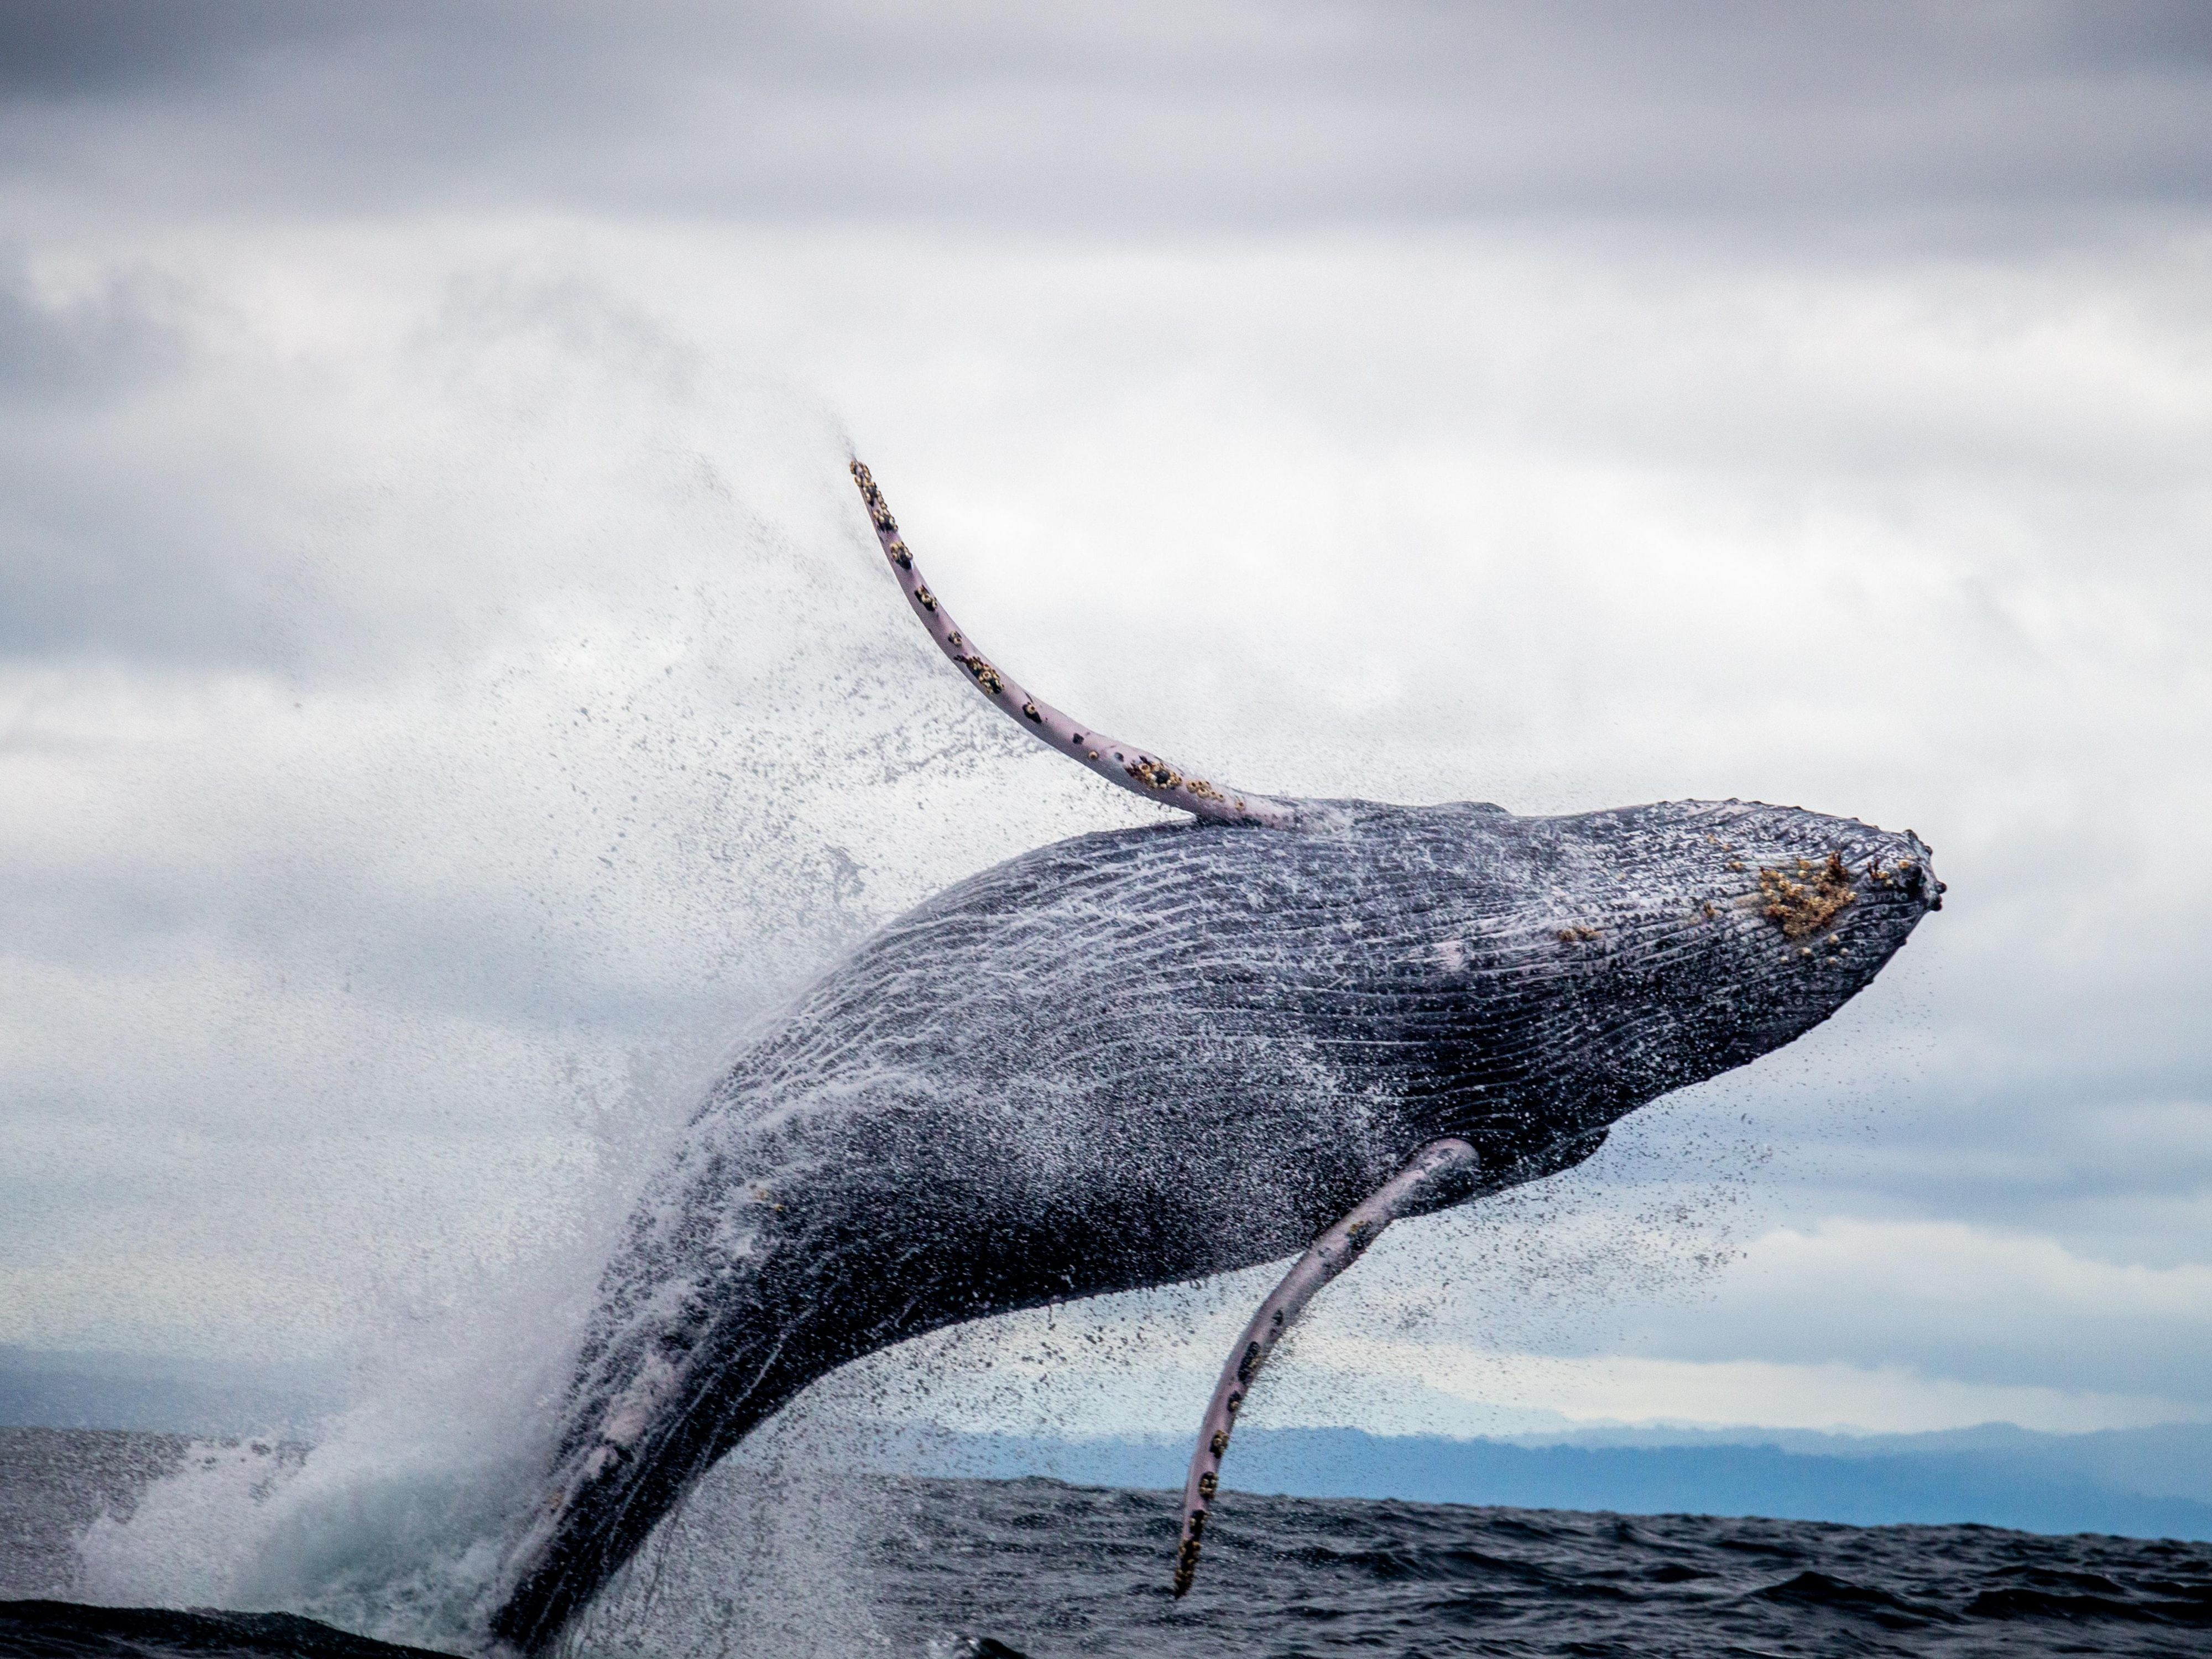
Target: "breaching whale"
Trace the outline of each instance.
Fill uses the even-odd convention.
[[[1872,979],[1942,895],[1921,841],[1847,819],[1745,801],[1670,802],[1565,817],[1521,817],[1486,803],[1422,806],[1273,798],[1223,785],[1086,726],[1030,694],[967,638],[924,580],[866,467],[851,467],[890,566],[932,637],[982,693],[1030,732],[1115,783],[1194,815],[1191,822],[1082,836],[1020,856],[951,888],[889,926],[801,995],[712,1088],[626,1227],[580,1351],[544,1499],[511,1540],[490,1628],[525,1652],[547,1645],[702,1472],[805,1386],[847,1362],[925,1331],[1013,1310],[1298,1259],[1229,1356],[1193,1458],[1174,1588],[1188,1588],[1234,1418],[1256,1370],[1300,1306],[1392,1221],[1545,1177],[1587,1158],[1627,1111],[1783,1046],[1827,1018]]]

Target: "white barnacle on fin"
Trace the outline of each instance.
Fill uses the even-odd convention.
[[[942,650],[966,672],[979,689],[1042,740],[1068,749],[1087,769],[1146,799],[1182,809],[1209,822],[1283,829],[1298,825],[1301,811],[1291,801],[1218,786],[1146,750],[1104,737],[1030,693],[983,654],[957,625],[924,580],[870,471],[855,458],[849,466],[878,537],[902,588]]]

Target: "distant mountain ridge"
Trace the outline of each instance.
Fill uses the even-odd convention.
[[[1481,1438],[1373,1435],[1355,1428],[1243,1428],[1224,1471],[1227,1490],[1323,1498],[1364,1498],[1644,1514],[1750,1515],[1869,1525],[1979,1523],[2045,1533],[2093,1532],[2212,1541],[2212,1425],[2183,1424],[2064,1436],[1992,1424],[1928,1433],[1855,1436],[1787,1429],[1605,1426]],[[338,1405],[337,1390],[324,1374],[113,1355],[54,1353],[0,1346],[0,1427],[131,1430],[222,1437],[267,1433],[307,1437]],[[1190,1446],[1181,1437],[1052,1437],[964,1433],[897,1424],[856,1434],[849,1442],[854,1461],[886,1472],[1007,1478],[1037,1474],[1085,1486],[1179,1489]]]
[[[1364,1498],[1644,1514],[1681,1513],[1840,1522],[1859,1525],[1980,1523],[2034,1532],[2212,1540],[2212,1427],[2188,1425],[2078,1436],[2046,1435],[2001,1425],[1978,1430],[1866,1438],[1785,1431],[1793,1444],[1775,1444],[1762,1430],[1700,1431],[1687,1443],[1603,1443],[1631,1431],[1596,1431],[1593,1443],[1375,1436],[1351,1428],[1243,1429],[1224,1470],[1226,1490],[1327,1498]],[[1181,1486],[1189,1449],[1184,1443],[1115,1438],[1059,1440],[973,1434],[892,1437],[880,1447],[878,1462],[911,1473],[1001,1476],[1045,1474],[1074,1484],[1152,1488]]]
[[[1794,1429],[1611,1427],[1488,1437],[1510,1444],[1643,1448],[1724,1445],[1765,1445],[1814,1456],[1849,1458],[1974,1456],[2020,1459],[2057,1471],[2066,1471],[2129,1492],[2212,1502],[2212,1424],[2176,1423],[2139,1428],[2059,1434],[2030,1430],[2011,1423],[1992,1422],[1962,1428],[1911,1433],[1849,1434]]]
[[[338,1395],[332,1378],[320,1370],[94,1352],[45,1351],[0,1345],[0,1427],[127,1431],[223,1438],[270,1433],[304,1435],[337,1407]]]

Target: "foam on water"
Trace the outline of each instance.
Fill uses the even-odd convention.
[[[194,1446],[178,1472],[150,1486],[126,1520],[97,1519],[80,1539],[83,1595],[112,1605],[208,1606],[289,1610],[394,1642],[445,1646],[468,1641],[509,1518],[545,1457],[544,1401],[559,1388],[558,1321],[502,1353],[499,1339],[516,1334],[505,1321],[490,1320],[471,1331],[431,1332],[408,1359],[363,1379],[355,1404],[330,1420],[313,1448],[264,1441]]]

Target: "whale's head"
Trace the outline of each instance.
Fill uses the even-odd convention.
[[[1837,1012],[1900,949],[1924,915],[1941,907],[1945,885],[1935,876],[1929,848],[1911,831],[1896,832],[1799,808],[1731,801],[1715,805],[1673,804],[1643,810],[1652,844],[1646,857],[1632,866],[1648,886],[1653,972],[1667,975],[1675,951],[1686,950],[1688,972],[1678,991],[1705,1002],[1735,1002],[1748,1041],[1777,1047]],[[1688,921],[1673,933],[1657,923],[1670,897]]]
[[[1438,1132],[1504,1133],[1510,1124],[1597,1127],[1662,1093],[1718,1074],[1784,1045],[1835,1013],[1876,975],[1945,891],[1919,837],[1796,808],[1733,801],[1669,803],[1565,817],[1520,818],[1485,808],[1431,809],[1418,854],[1431,873],[1404,937],[1435,969],[1421,987],[1421,1030],[1435,1056]]]

